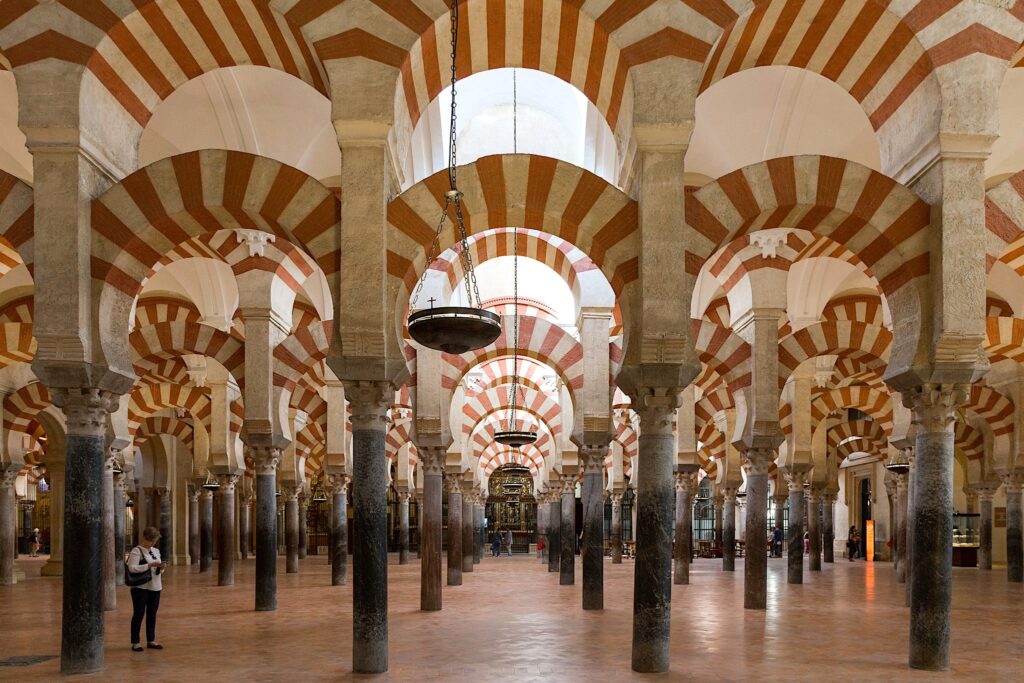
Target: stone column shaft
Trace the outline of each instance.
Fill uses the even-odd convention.
[[[224,474],[219,476],[220,486],[217,490],[216,494],[219,500],[220,515],[219,519],[218,540],[217,544],[219,548],[218,561],[218,586],[229,586],[234,585],[234,562],[235,558],[234,547],[235,523],[235,490],[240,474]]]
[[[981,492],[979,496],[980,517],[978,567],[983,570],[992,570],[992,537],[993,503],[992,492]]]
[[[736,490],[731,488],[724,491],[723,530],[723,560],[722,567],[723,571],[735,571],[736,511]]]
[[[333,586],[343,585],[347,584],[348,552],[348,543],[347,534],[348,530],[347,515],[347,493],[348,479],[347,475],[331,475],[332,496],[331,513],[330,557],[332,582]]]
[[[905,473],[897,475],[895,512],[896,516],[896,554],[895,559],[896,579],[898,583],[905,583],[907,568],[906,562],[907,554],[907,527],[908,477]]]
[[[125,555],[125,504],[126,500],[125,489],[125,474],[121,473],[115,473],[113,478],[114,524],[114,535],[115,581],[116,585],[124,585],[124,568],[123,559]]]
[[[15,584],[14,569],[14,562],[17,539],[16,499],[15,482],[18,475],[18,470],[12,469],[0,471],[0,585],[11,585]]]
[[[308,552],[308,530],[307,526],[308,512],[308,504],[305,494],[301,494],[299,499],[298,520],[298,559],[306,559]]]
[[[474,545],[474,564],[478,564],[482,561],[484,544],[484,508],[482,503],[478,502],[474,505],[474,536],[475,540]]]
[[[462,500],[461,488],[458,481],[445,480],[448,490],[447,548],[447,585],[452,586],[462,585]]]
[[[611,542],[611,550],[612,564],[622,564],[623,543],[622,532],[622,493],[614,493],[611,495],[612,505],[611,532],[610,544]]]
[[[407,491],[400,491],[398,494],[399,506],[399,565],[409,564],[410,527],[409,529],[409,502],[411,494]]]
[[[552,492],[552,500],[549,505],[548,521],[549,525],[548,536],[550,545],[549,552],[549,560],[548,569],[549,573],[555,572],[559,572],[560,568],[561,554],[561,499],[559,491]]]
[[[790,473],[788,477],[789,481],[789,521],[787,537],[787,583],[792,584],[803,584],[803,548],[804,520],[806,509],[804,494],[804,484],[805,478],[803,473]]]
[[[604,458],[608,451],[608,444],[597,444],[583,449],[581,454],[584,460],[583,493],[583,534],[581,556],[583,579],[582,606],[584,610],[602,610],[604,606],[603,580],[604,576],[603,529],[604,513]]]
[[[198,566],[200,562],[201,551],[200,532],[200,504],[201,490],[197,487],[189,491],[188,536],[188,543],[190,560],[190,564]]]
[[[464,490],[462,505],[462,537],[461,541],[462,549],[462,570],[464,573],[473,572],[474,540],[473,531],[473,510],[472,493]]]
[[[821,499],[820,494],[813,494],[810,500],[810,514],[808,522],[808,530],[810,537],[810,544],[809,571],[821,571],[821,556],[822,544],[821,527],[820,523],[821,519]]]
[[[1004,486],[1006,501],[1006,539],[1007,561],[1007,577],[1009,582],[1018,583],[1024,582],[1024,538],[1021,533],[1024,526],[1022,522],[1022,484],[1019,477],[1007,478]]]
[[[692,553],[692,496],[696,488],[696,472],[688,472],[675,473],[676,495],[676,502],[675,515],[676,523],[674,553],[674,585],[689,585],[689,571]]]
[[[117,559],[115,555],[114,506],[114,494],[113,471],[114,461],[112,457],[108,457],[104,464],[102,488],[102,536],[103,570],[103,595],[104,611],[111,611],[116,609],[117,602],[116,587],[116,569]]]
[[[420,550],[421,554],[421,582],[420,609],[424,611],[439,611],[442,607],[442,583],[441,579],[443,467],[444,457],[443,449],[420,448],[423,471],[423,485],[422,504],[419,511],[421,522]]]
[[[199,517],[200,554],[199,571],[203,573],[211,571],[213,559],[213,491],[205,489],[201,489],[199,504],[200,508]]]
[[[238,524],[239,532],[239,542],[240,556],[242,560],[247,560],[251,552],[252,518],[252,501],[251,494],[243,494],[239,506],[239,520]]]
[[[297,488],[291,487],[286,491],[285,512],[286,563],[286,573],[298,573],[299,569],[299,505]]]
[[[575,520],[575,477],[563,477],[561,496],[561,517],[560,530],[561,544],[560,548],[561,554],[559,572],[559,585],[573,585],[575,581],[575,547],[576,543]]]
[[[747,454],[749,465],[746,487],[747,494],[745,539],[744,586],[744,608],[766,610],[767,594],[767,539],[766,535],[768,492],[767,470],[775,457],[775,451],[768,449],[750,449]]]
[[[255,552],[256,556],[255,579],[255,611],[274,611],[277,607],[276,585],[277,571],[277,498],[276,469],[281,456],[281,450],[270,443],[260,443],[249,446],[255,462],[256,473],[255,526]]]
[[[824,562],[829,563],[834,563],[834,496],[831,494],[826,494],[823,501],[823,548]]]

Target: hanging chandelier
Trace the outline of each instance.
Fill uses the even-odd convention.
[[[326,502],[328,498],[327,497],[323,483],[323,477],[318,475],[312,488],[311,495],[311,502],[318,503]]]
[[[459,16],[459,0],[452,0],[450,13],[451,21],[451,95],[448,167],[449,189],[445,194],[441,215],[430,249],[427,264],[417,286],[410,305],[411,313],[406,320],[410,337],[423,346],[450,354],[459,354],[484,347],[494,342],[501,333],[501,318],[497,313],[483,309],[473,266],[462,209],[462,195],[457,186],[456,145],[456,84],[457,78],[456,63]],[[448,219],[450,209],[454,210],[454,220],[459,236],[459,253],[465,276],[467,306],[434,307],[434,298],[429,299],[430,307],[416,310],[416,306],[430,267],[437,258],[441,233]]]
[[[203,489],[212,491],[216,490],[220,488],[220,484],[210,471],[208,469],[207,473],[206,478],[202,486]]]
[[[889,460],[885,463],[884,467],[889,471],[895,474],[903,474],[909,472],[910,466],[909,461],[902,449],[893,449],[893,453]]]

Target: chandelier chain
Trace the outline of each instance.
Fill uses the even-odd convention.
[[[517,405],[517,397],[519,380],[518,369],[519,323],[518,276],[518,238],[517,228],[513,227],[512,231],[513,249],[513,369],[512,381],[509,391],[510,414],[508,431],[516,431],[515,421]]]

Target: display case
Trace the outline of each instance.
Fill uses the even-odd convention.
[[[953,513],[953,534],[952,565],[960,567],[977,567],[977,556],[980,543],[980,515],[976,513]]]

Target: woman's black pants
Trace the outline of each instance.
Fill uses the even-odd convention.
[[[132,587],[131,592],[133,607],[133,614],[131,622],[131,644],[140,643],[140,631],[144,615],[146,619],[146,628],[147,642],[155,642],[156,615],[159,608],[161,592]]]

